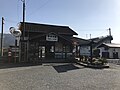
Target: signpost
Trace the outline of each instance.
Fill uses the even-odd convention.
[[[9,29],[11,34],[14,36],[15,36],[16,40],[15,41],[15,56],[14,54],[15,60],[15,64],[16,62],[16,52],[17,46],[19,46],[20,37],[21,35],[21,31],[20,30],[16,30],[14,27],[10,27],[10,29]],[[19,52],[20,54],[20,49]],[[19,57],[20,59],[20,56]]]

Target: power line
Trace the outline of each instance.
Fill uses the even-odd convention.
[[[17,23],[18,21],[11,20],[9,19],[4,20],[8,23]]]
[[[106,30],[104,29],[105,31],[100,32],[102,31],[97,32],[91,31],[93,32],[88,32],[84,31],[83,33],[83,31],[79,31],[79,36],[85,37],[88,38],[89,36],[87,35],[90,35],[90,34],[94,36],[99,36],[97,37],[101,36],[108,35]],[[92,36],[90,36],[90,37],[91,37]]]
[[[33,12],[32,12],[27,16],[32,16],[34,14],[39,11],[39,9],[43,8],[44,6],[48,4],[50,0],[46,0],[46,2],[44,3]]]
[[[96,32],[106,30],[104,29],[81,29],[78,31],[95,31]]]
[[[26,5],[31,1],[29,0],[27,0]]]
[[[19,1],[21,0],[17,0],[17,18],[19,21],[20,16],[19,18]]]

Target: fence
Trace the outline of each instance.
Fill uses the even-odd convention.
[[[108,63],[119,64],[120,64],[120,59],[107,59]]]

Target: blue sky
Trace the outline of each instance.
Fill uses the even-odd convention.
[[[89,39],[90,37],[90,33],[92,38],[101,36],[105,36],[109,34],[108,30],[106,29],[111,28],[114,41],[113,39],[113,43],[120,43],[120,19],[120,10],[119,12],[120,6],[120,0],[26,0],[26,21],[35,22],[39,23],[48,24],[63,25],[68,26],[78,33],[79,34],[78,37]],[[18,22],[22,21],[22,4],[21,0],[0,0],[0,18],[3,16],[5,19],[4,29],[4,33],[9,33],[9,27],[13,26],[16,27]]]

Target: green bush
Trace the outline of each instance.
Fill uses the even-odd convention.
[[[107,60],[103,58],[99,59],[94,59],[92,63],[94,65],[103,65],[107,63]]]
[[[102,58],[93,58],[92,61],[92,63],[90,64],[95,65],[106,65],[104,64],[108,63],[106,59]],[[82,60],[81,61],[81,62],[89,64],[91,60],[90,59],[90,58],[83,56]]]
[[[106,59],[102,58],[97,60],[100,61],[102,64],[103,65],[107,63],[108,63]]]
[[[101,62],[97,60],[91,63],[94,65],[102,65],[102,62]]]

